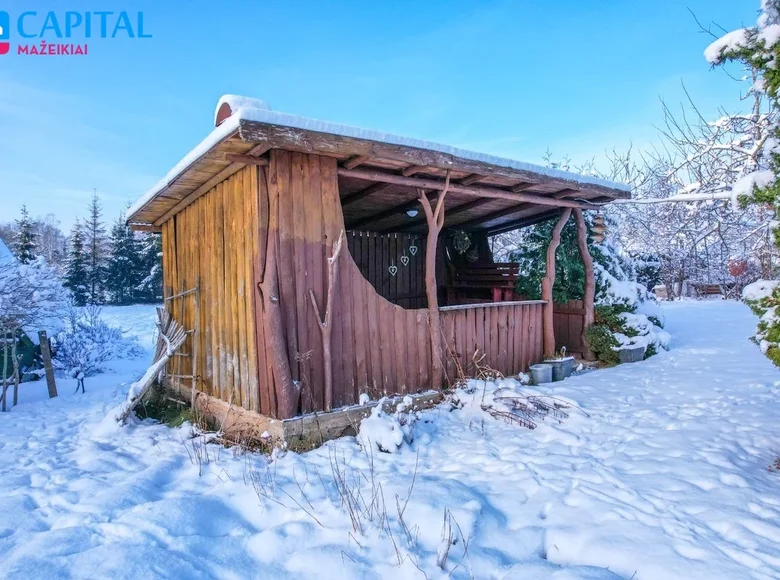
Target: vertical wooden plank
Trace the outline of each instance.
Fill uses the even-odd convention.
[[[507,363],[508,350],[507,329],[507,308],[503,306],[499,306],[494,308],[496,312],[498,327],[498,355],[495,368],[504,374],[508,373],[509,367]]]
[[[256,318],[255,313],[254,282],[254,265],[257,260],[257,217],[256,212],[257,168],[249,166],[243,171],[243,183],[242,200],[246,221],[244,234],[245,238],[244,243],[246,253],[244,257],[244,286],[245,302],[244,306],[245,330],[248,384],[250,408],[256,412],[260,412],[259,376],[257,365],[257,338],[254,326]]]
[[[474,310],[476,333],[476,347],[483,353],[487,354],[486,344],[485,321],[485,308],[477,308]]]
[[[355,392],[357,387],[355,357],[355,336],[353,320],[354,309],[352,288],[354,278],[360,275],[356,265],[350,256],[345,256],[345,266],[343,276],[339,276],[341,281],[340,290],[343,301],[343,349],[344,371],[344,382],[339,391],[337,399],[334,384],[334,402],[339,401],[338,405],[344,405],[349,400],[350,394]]]
[[[357,275],[353,276],[351,289],[353,304],[352,318],[354,333],[354,348],[356,380],[354,390],[347,394],[347,403],[357,403],[358,393],[365,389],[368,383],[367,360],[368,333],[364,290],[365,281],[357,270]]]
[[[476,348],[476,309],[469,309],[465,311],[465,322],[466,328],[465,341],[466,353],[465,355],[469,365],[472,364]]]
[[[431,388],[432,382],[432,368],[428,312],[425,310],[417,310],[417,340],[419,355],[421,384],[425,390]]]
[[[278,191],[279,203],[279,270],[280,304],[286,333],[288,356],[293,380],[300,381],[299,366],[295,356],[299,351],[297,331],[296,289],[294,268],[295,260],[293,249],[293,201],[291,193],[291,157],[289,152],[275,149],[271,151],[271,161],[269,169],[276,174],[271,178],[270,183],[275,184]]]
[[[455,339],[455,325],[453,311],[446,311],[441,314],[441,321],[444,340],[445,372],[451,381],[457,380],[458,376],[456,361],[458,361],[457,351],[457,347]],[[433,371],[433,364],[431,361],[431,374]],[[428,323],[426,316],[426,324]]]
[[[407,388],[409,392],[417,392],[421,387],[421,382],[418,371],[419,364],[418,361],[417,339],[416,316],[414,310],[402,310],[405,320],[404,345],[406,350]]]
[[[305,160],[304,185],[304,198],[306,202],[306,242],[309,248],[307,252],[307,282],[314,290],[321,312],[324,316],[326,295],[326,262],[331,253],[326,234],[323,212],[325,211],[326,199],[328,204],[335,202],[336,191],[331,192],[332,183],[328,170],[335,164],[335,160],[319,156],[307,155]],[[310,380],[315,403],[320,410],[325,407],[323,345],[321,339],[309,343],[312,351]],[[314,317],[310,304],[307,304],[309,316]],[[316,326],[311,326],[311,332],[320,332]]]
[[[318,293],[321,289],[309,279],[311,262],[316,259],[311,251],[307,257],[308,234],[307,229],[307,204],[311,201],[308,197],[308,192],[304,192],[304,171],[308,174],[308,157],[300,153],[287,153],[290,162],[289,187],[287,204],[291,214],[291,230],[288,234],[292,261],[290,268],[294,277],[295,293],[291,296],[296,314],[296,326],[294,332],[297,336],[296,361],[300,374],[300,403],[302,412],[307,413],[317,408],[311,384],[311,372],[314,344],[320,341],[320,332],[317,326],[316,317],[312,310],[308,294],[310,289],[314,291],[318,303],[323,304],[322,298]]]
[[[254,396],[253,378],[249,371],[249,344],[252,340],[249,335],[247,325],[247,301],[249,297],[246,285],[249,259],[251,250],[247,243],[248,232],[250,228],[245,199],[248,186],[248,171],[252,167],[245,167],[237,175],[236,200],[235,198],[237,248],[239,252],[237,256],[237,293],[240,299],[238,306],[238,335],[239,359],[241,379],[240,389],[242,393],[242,407],[255,411],[256,403]]]
[[[523,344],[526,339],[523,328],[523,318],[522,314],[523,310],[523,305],[518,305],[514,307],[514,312],[513,316],[514,320],[514,337],[513,360],[513,365],[518,371],[526,371],[525,363],[522,356],[523,348]]]
[[[393,305],[391,309],[394,331],[394,355],[396,378],[396,384],[397,392],[406,393],[408,385],[407,373],[405,339],[406,334],[404,321],[403,310],[401,307]]]
[[[486,309],[486,320],[488,320],[489,335],[488,344],[489,353],[487,359],[489,364],[492,368],[496,368],[496,363],[498,359],[499,352],[498,335],[498,323],[497,308],[490,307]]]
[[[236,279],[235,268],[235,214],[233,207],[235,180],[233,176],[225,182],[223,194],[224,253],[225,275],[225,305],[226,309],[225,330],[225,343],[228,374],[229,380],[226,386],[228,400],[232,393],[234,404],[240,405],[240,370],[236,363],[237,337],[236,326],[237,322],[236,311],[236,296],[235,283]]]
[[[507,314],[507,352],[506,361],[508,374],[515,374],[520,370],[515,366],[514,345],[515,321],[515,310],[516,306],[506,306]]]
[[[261,282],[265,267],[268,231],[269,205],[266,174],[265,168],[258,166],[256,176],[257,181],[255,191],[253,195],[254,201],[253,206],[257,216],[257,233],[258,237],[257,252],[257,258],[254,265],[254,276],[253,295],[255,303],[255,327],[257,346],[257,362],[259,379],[261,412],[270,416],[276,416],[275,394],[272,371],[267,355],[265,333],[264,308],[256,286]]]
[[[385,368],[385,374],[383,378],[383,389],[382,394],[385,395],[395,392],[398,383],[395,352],[395,331],[392,308],[392,304],[386,300],[380,300],[382,323],[382,334],[381,338],[383,354],[382,357]]]
[[[217,284],[217,291],[216,296],[217,310],[218,349],[220,383],[219,388],[219,398],[226,401],[232,385],[232,375],[228,367],[228,355],[226,339],[227,327],[227,313],[226,300],[227,302],[225,279],[226,275],[224,246],[226,235],[224,225],[224,191],[225,187],[224,183],[218,185],[215,192],[215,219],[217,235],[215,242],[215,277]]]

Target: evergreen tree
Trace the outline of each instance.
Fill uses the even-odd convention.
[[[510,261],[519,263],[522,276],[518,279],[516,289],[518,293],[530,299],[541,299],[541,280],[545,276],[546,254],[557,219],[553,219],[527,228],[518,232],[522,237],[517,249],[509,254]],[[556,278],[553,287],[553,298],[555,303],[565,303],[571,300],[581,300],[584,295],[585,273],[577,242],[577,230],[575,220],[571,217],[562,230],[560,243],[556,251]],[[588,246],[597,270],[596,283],[597,298],[605,292],[603,276],[598,275],[598,269],[602,270],[617,280],[636,280],[636,272],[632,262],[620,256],[615,246],[608,239],[600,244],[594,243],[589,235]],[[584,217],[589,231],[592,225],[592,216],[585,212]],[[614,222],[607,218],[607,226],[615,227]]]
[[[74,226],[71,236],[71,249],[66,265],[65,275],[63,285],[70,290],[73,297],[74,303],[78,306],[84,306],[87,302],[89,295],[88,289],[89,283],[86,255],[85,256],[83,235],[77,222]]]
[[[20,263],[27,264],[35,260],[36,256],[36,245],[35,241],[36,235],[33,228],[33,222],[30,220],[26,205],[22,205],[20,219],[16,221],[16,234],[13,245],[13,249],[16,256]]]
[[[148,302],[157,302],[163,300],[162,256],[162,240],[160,234],[154,234],[148,233],[143,235],[141,243],[142,247],[142,260],[141,258],[143,276],[137,288],[137,300]]]
[[[105,263],[106,259],[106,240],[105,229],[102,219],[102,210],[96,190],[91,200],[89,214],[85,224],[85,238],[88,279],[88,304],[100,304],[103,300],[106,275]]]
[[[125,224],[124,215],[120,215],[113,226],[110,235],[110,255],[107,261],[105,286],[109,294],[111,302],[117,304],[126,304],[135,300],[138,296],[139,292],[138,288],[145,276],[141,243],[136,237],[134,232]]]

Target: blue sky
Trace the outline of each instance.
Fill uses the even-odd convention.
[[[147,190],[212,129],[214,105],[224,92],[263,98],[276,110],[396,133],[539,163],[546,150],[580,160],[603,156],[606,149],[647,146],[655,137],[654,125],[662,121],[659,96],[671,103],[681,102],[683,81],[703,111],[713,114],[719,105],[739,109],[739,86],[721,72],[711,71],[701,54],[710,40],[700,33],[689,9],[705,22],[714,21],[728,29],[754,22],[759,0],[684,0],[390,1],[298,2],[293,0],[153,2],[10,1],[0,5],[15,19],[22,11],[55,12],[96,10],[143,11],[147,39],[90,39],[88,56],[45,57],[0,55],[0,222],[15,218],[23,202],[34,216],[55,212],[65,229],[84,213],[94,187],[102,197],[106,218],[112,221],[127,203]]]

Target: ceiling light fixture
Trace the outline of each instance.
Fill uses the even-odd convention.
[[[413,218],[417,216],[419,212],[417,209],[410,209],[406,211],[406,215],[411,218]]]

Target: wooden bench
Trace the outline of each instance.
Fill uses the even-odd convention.
[[[515,263],[492,263],[490,264],[473,264],[466,267],[458,268],[454,271],[451,284],[447,285],[447,294],[448,304],[465,303],[472,303],[480,300],[484,301],[486,297],[479,297],[479,294],[488,294],[493,302],[497,302],[515,299],[515,288],[516,282],[519,277],[519,265]]]
[[[698,297],[724,295],[723,288],[718,284],[694,284],[693,286],[696,293]]]

